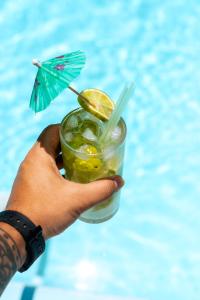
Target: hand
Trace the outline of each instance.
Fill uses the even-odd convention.
[[[109,197],[121,187],[123,186],[123,180],[119,175],[85,184],[71,182],[63,178],[60,173],[58,167],[63,167],[58,160],[60,150],[59,135],[59,125],[49,125],[42,133],[21,164],[17,175],[13,185],[12,190],[6,209],[18,211],[25,215],[36,225],[41,225],[43,229],[43,234],[45,239],[49,238],[62,232],[78,218],[82,212]]]

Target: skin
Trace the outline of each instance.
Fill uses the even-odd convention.
[[[59,125],[49,125],[41,134],[36,142],[30,150],[21,164],[14,182],[9,200],[5,209],[11,210],[15,210],[24,214],[36,225],[42,226],[44,236],[45,240],[62,232],[74,222],[75,222],[82,212],[96,204],[101,202],[120,189],[124,184],[123,180],[119,175],[85,184],[71,182],[63,178],[59,171],[62,166],[62,160],[60,154],[59,129]],[[0,267],[3,268],[9,265],[8,269],[0,274],[0,294],[2,292],[11,278],[24,262],[26,258],[25,244],[23,238],[14,228],[7,224],[0,222]],[[16,246],[18,251],[12,250]],[[10,263],[5,264],[5,261]]]

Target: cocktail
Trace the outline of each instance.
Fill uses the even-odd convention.
[[[60,137],[65,173],[66,178],[75,182],[84,183],[90,182],[102,178],[115,175],[121,175],[123,166],[124,149],[126,133],[126,126],[122,117],[112,132],[109,138],[109,142],[103,143],[101,141],[101,136],[104,131],[106,123],[97,116],[90,113],[83,108],[78,108],[67,115],[63,120],[61,124]],[[101,203],[85,211],[80,217],[81,220],[91,223],[99,223],[109,219],[116,213],[119,207],[119,191],[113,195],[113,196]],[[104,93],[100,91],[92,89],[93,96],[94,98],[94,94],[99,97],[99,93],[105,97]],[[87,98],[88,96],[88,90],[87,91]]]
[[[69,88],[73,92],[79,96],[78,99],[82,107],[69,113],[63,120],[61,125],[60,136],[65,172],[65,177],[76,182],[85,183],[101,178],[111,176],[116,174],[121,175],[122,171],[124,151],[124,145],[126,134],[126,126],[121,116],[123,109],[125,108],[133,90],[133,83],[125,86],[118,100],[115,104],[104,92],[94,89],[88,89],[80,93],[70,86],[71,81],[78,76],[85,63],[85,54],[81,51],[76,51],[71,53],[65,54],[43,62],[34,59],[33,62],[38,68],[30,101],[30,107],[36,112],[44,110],[65,88]],[[112,217],[118,209],[119,205],[119,192],[110,198],[83,213],[80,218],[86,222],[97,223],[102,222]]]

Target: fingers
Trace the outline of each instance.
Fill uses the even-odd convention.
[[[61,154],[59,154],[56,158],[56,164],[58,169],[63,169],[63,159]]]
[[[81,189],[80,190],[82,201],[82,211],[83,211],[104,200],[108,198],[114,194],[116,192],[124,185],[124,181],[120,176],[116,175],[109,178],[98,180],[87,184],[83,184]]]
[[[59,124],[52,124],[45,128],[38,138],[36,145],[36,147],[40,147],[42,148],[50,155],[55,159],[59,153],[60,152],[60,148],[59,129]]]
[[[34,160],[36,157],[38,162],[44,163],[44,161],[49,161],[50,158],[50,160],[55,162],[56,157],[57,157],[60,152],[59,128],[59,124],[54,124],[45,128],[42,132],[38,138],[36,142],[28,153],[25,159],[30,158]]]
[[[59,124],[52,124],[45,128],[42,132],[38,138],[36,142],[27,154],[24,160],[34,162],[35,167],[39,166],[43,166],[43,170],[47,169],[46,170],[55,172],[53,173],[59,175],[60,175],[58,169],[62,169],[63,167],[63,163],[62,156],[60,153],[61,149],[60,144],[59,132],[60,126]]]

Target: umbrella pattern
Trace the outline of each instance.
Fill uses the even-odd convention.
[[[65,88],[69,87],[69,85],[79,74],[84,65],[86,60],[85,55],[82,51],[76,51],[71,53],[65,54],[40,63],[39,61],[34,60],[33,63],[35,65],[39,68],[36,76],[30,101],[30,108],[37,112],[44,110]]]

